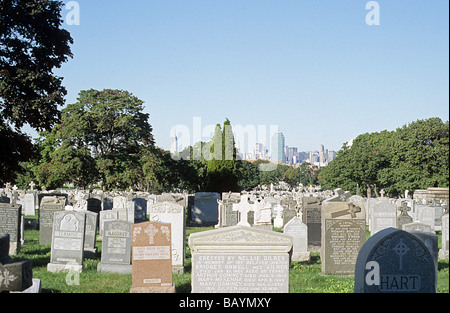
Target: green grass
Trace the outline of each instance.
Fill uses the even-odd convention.
[[[39,245],[39,231],[28,229],[25,233],[26,244],[22,245],[21,254],[12,257],[17,260],[28,259],[33,262],[33,277],[42,280],[42,292],[47,293],[128,293],[132,283],[131,275],[107,274],[97,272],[97,265],[100,261],[100,254],[95,259],[86,259],[84,263],[84,271],[77,277],[72,277],[66,273],[53,273],[47,272],[46,266],[50,261],[50,245]],[[310,262],[292,262],[290,268],[290,293],[352,293],[354,286],[354,276],[321,275],[321,268],[320,253],[312,252]],[[177,293],[189,293],[191,289],[191,253],[187,245],[184,274],[174,274],[173,279]],[[449,260],[439,260],[438,271],[438,293],[449,293]],[[193,233],[213,229],[212,227],[188,227],[186,233],[186,240]],[[97,242],[97,246],[100,252],[102,247],[101,242]],[[71,285],[71,281],[76,281],[80,283]]]

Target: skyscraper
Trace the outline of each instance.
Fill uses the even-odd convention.
[[[271,143],[271,157],[272,161],[276,161],[281,163],[285,163],[286,158],[285,153],[285,138],[282,132],[278,131],[273,135]]]

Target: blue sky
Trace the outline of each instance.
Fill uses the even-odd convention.
[[[80,0],[80,25],[64,25],[74,39],[73,58],[55,73],[63,78],[68,92],[66,103],[74,103],[80,90],[113,88],[127,90],[144,101],[158,146],[170,149],[170,128],[180,124],[193,129],[193,117],[201,117],[203,125],[223,123],[228,117],[233,125],[278,125],[286,139],[286,145],[298,147],[299,151],[317,150],[321,144],[331,150],[339,150],[344,143],[363,133],[395,129],[413,121],[433,117],[449,120],[449,2],[445,0],[389,0],[378,1],[380,8],[380,26],[366,25],[366,0],[129,0],[125,1]],[[71,11],[64,9],[63,16]]]

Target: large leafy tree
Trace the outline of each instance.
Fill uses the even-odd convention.
[[[42,150],[44,154],[40,165],[38,173],[44,180],[40,182],[46,184],[50,182],[68,182],[85,187],[100,181],[106,189],[124,189],[138,184],[143,175],[142,163],[143,157],[148,151],[154,148],[154,142],[151,126],[148,122],[149,114],[143,113],[143,101],[134,96],[127,91],[119,90],[108,90],[99,91],[91,89],[79,93],[78,102],[68,105],[62,112],[61,121],[50,134],[46,134]]]
[[[61,15],[62,2],[47,0],[1,0],[0,5],[0,144],[2,152],[0,156],[0,183],[14,180],[15,175],[22,170],[18,164],[27,161],[33,153],[31,138],[20,131],[21,127],[26,124],[39,131],[48,130],[59,120],[60,114],[58,106],[64,104],[65,89],[62,85],[62,78],[54,75],[53,70],[58,68],[72,56],[70,46],[73,42],[69,32],[61,28],[63,22]]]
[[[449,123],[437,118],[431,118],[426,120],[419,120],[404,126],[392,132],[384,131],[379,133],[363,134],[359,136],[354,140],[352,145],[344,145],[332,162],[320,171],[320,182],[323,188],[332,189],[340,187],[351,191],[356,190],[356,185],[360,186],[361,190],[366,190],[369,196],[383,188],[391,196],[397,196],[406,190],[425,189],[429,187],[449,187]]]
[[[74,43],[68,31],[61,28],[63,22],[61,15],[62,2],[46,0],[1,0],[0,5],[0,107],[1,119],[3,123],[8,122],[19,128],[26,123],[38,130],[50,130],[52,126],[59,117],[58,105],[63,105],[66,91],[62,84],[62,78],[54,75],[53,70],[58,68],[72,56],[69,44]]]

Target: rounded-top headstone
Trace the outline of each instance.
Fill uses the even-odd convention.
[[[389,228],[379,232],[367,240],[360,252],[358,256],[355,268],[355,287],[354,291],[357,293],[435,293],[437,290],[437,265],[431,253],[421,239],[412,234],[405,231],[393,228]]]

